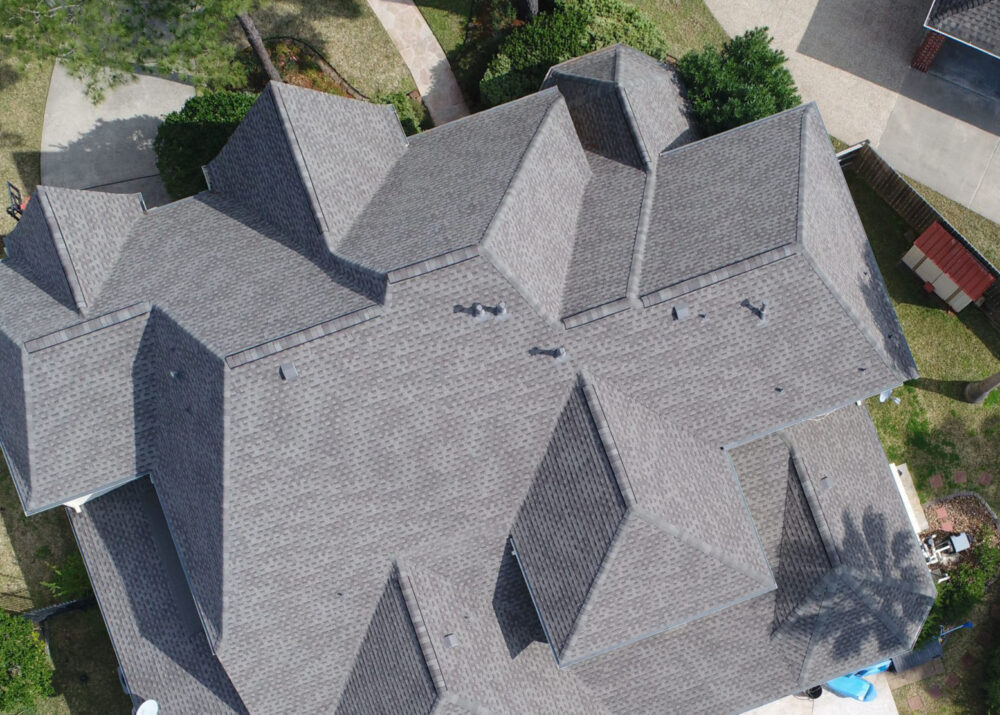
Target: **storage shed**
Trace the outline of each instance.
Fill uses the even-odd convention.
[[[902,259],[934,292],[947,302],[954,311],[959,312],[971,302],[978,301],[996,279],[969,250],[936,221],[920,236]]]

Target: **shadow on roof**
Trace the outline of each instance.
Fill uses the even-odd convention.
[[[545,635],[533,604],[526,584],[513,552],[511,544],[508,540],[504,550],[498,572],[495,588],[492,599],[492,606],[509,654],[512,660],[534,642],[545,642]]]

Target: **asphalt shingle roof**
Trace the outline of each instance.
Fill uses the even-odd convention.
[[[265,92],[208,172],[212,191],[140,215],[132,222],[87,316],[75,304],[49,226],[34,201],[10,239],[27,247],[0,266],[0,436],[29,509],[149,473],[157,493],[134,481],[85,503],[73,522],[113,634],[127,679],[146,696],[177,681],[177,712],[233,709],[365,712],[406,707],[415,712],[610,712],[739,710],[862,665],[915,637],[930,585],[870,423],[853,401],[897,385],[914,371],[901,334],[816,110],[812,105],[706,140],[660,153],[688,135],[679,95],[657,125],[656,97],[675,81],[668,70],[621,47],[555,68],[549,76],[611,80],[635,145],[646,148],[641,166],[579,139],[587,113],[556,84],[530,97],[404,140],[380,108],[282,86]],[[160,587],[143,537],[153,511],[168,523],[172,544],[193,604],[179,613],[177,589]],[[150,650],[130,600],[146,588],[163,604],[164,629],[200,622],[200,636],[183,647]],[[670,259],[665,200],[682,192],[703,211],[687,252]],[[813,634],[799,652],[772,633],[776,611],[791,630]],[[578,664],[558,669],[527,588],[538,583],[536,604],[561,660]],[[827,492],[812,483],[839,465],[850,467]],[[743,237],[716,227],[759,226],[760,244]],[[77,470],[89,444],[107,445],[106,453]],[[836,586],[839,601],[825,611],[816,591]],[[715,173],[718,183],[693,192],[699,172]],[[211,661],[211,686],[189,683]],[[99,527],[114,517],[138,532]],[[766,199],[773,219],[760,216],[753,202]],[[892,565],[872,566],[889,547]],[[709,687],[723,672],[727,688]]]
[[[925,26],[942,32],[994,55],[1000,57],[1000,0],[934,0]]]

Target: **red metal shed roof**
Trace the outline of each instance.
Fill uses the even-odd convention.
[[[915,245],[936,265],[957,284],[960,289],[974,301],[979,299],[996,279],[965,247],[936,221],[917,239]]]

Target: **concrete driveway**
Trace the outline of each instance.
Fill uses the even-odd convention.
[[[96,106],[85,96],[83,83],[72,78],[57,64],[53,72],[44,116],[41,147],[41,183],[61,187],[102,190],[117,193],[142,192],[148,206],[161,205],[170,201],[156,170],[153,142],[158,127],[167,113],[181,108],[186,100],[194,94],[194,87],[157,77],[139,76],[131,83],[108,92],[103,102]]]
[[[789,66],[805,100],[817,101],[829,132],[850,144],[867,138],[895,168],[997,222],[1000,217],[1000,97],[956,83],[956,73],[937,72],[942,56],[927,75],[912,69],[908,64],[923,35],[922,25],[931,0],[705,0],[726,31],[735,35],[757,25],[769,25],[777,46],[789,56]],[[992,68],[1000,76],[1000,61],[993,61]]]

